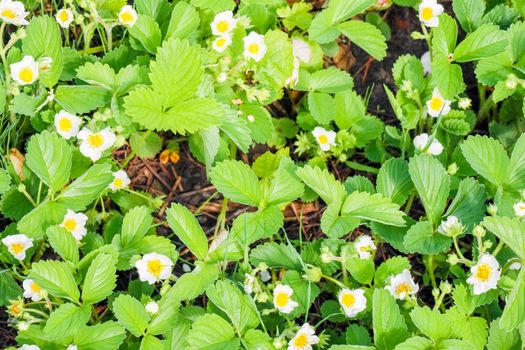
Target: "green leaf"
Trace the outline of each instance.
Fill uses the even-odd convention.
[[[325,203],[330,204],[337,201],[343,202],[347,195],[346,191],[341,183],[335,179],[334,175],[330,173],[327,169],[322,169],[318,167],[312,167],[308,165],[298,169],[296,171],[297,176],[309,187],[322,198]]]
[[[405,269],[410,270],[411,266],[407,258],[402,256],[395,256],[383,262],[377,269],[374,278],[374,284],[378,287],[382,287],[388,284],[389,282],[388,278],[393,275],[396,275],[400,273]]]
[[[463,225],[465,225],[467,232],[470,232],[474,225],[479,223],[483,218],[486,210],[485,203],[487,196],[485,191],[485,187],[476,180],[472,178],[465,178],[460,182],[458,190],[453,200],[449,206],[444,216],[448,216],[453,215],[459,218]]]
[[[191,5],[185,2],[178,2],[173,8],[169,24],[168,29],[165,36],[165,40],[171,38],[171,37],[176,38],[184,39],[190,36],[198,27],[200,23],[199,15],[195,8]]]
[[[303,195],[304,187],[303,185],[296,176],[294,172],[295,168],[292,161],[288,158],[282,158],[279,167],[275,172],[269,186],[267,193],[267,199],[268,205],[280,206],[288,203]]]
[[[402,206],[406,201],[413,188],[412,180],[408,171],[408,164],[405,160],[397,158],[392,158],[385,162],[380,169],[377,178],[377,192],[382,194],[386,197],[391,199],[395,203]]]
[[[91,311],[90,307],[81,307],[71,303],[62,304],[62,305],[52,312],[44,327],[44,332],[50,337],[55,339],[76,334],[88,321],[90,317]]]
[[[522,259],[525,259],[525,235],[522,234],[525,232],[525,223],[516,218],[511,218],[500,216],[490,216],[485,218],[482,224],[485,228],[492,232],[500,239]]]
[[[93,260],[87,271],[83,284],[82,299],[85,304],[94,304],[103,300],[111,294],[116,285],[116,258],[111,254],[99,253]]]
[[[80,114],[84,114],[106,105],[111,101],[111,93],[107,90],[101,87],[85,85],[59,85],[55,92],[55,101],[64,109],[71,113]]]
[[[273,132],[273,125],[271,116],[266,108],[263,107],[256,104],[244,104],[239,107],[246,119],[250,115],[254,116],[253,122],[247,119],[246,120],[248,121],[247,126],[250,130],[250,135],[253,140],[258,143],[267,143],[271,139]]]
[[[408,252],[416,252],[422,254],[429,254],[434,255],[445,251],[449,249],[452,242],[450,238],[443,235],[433,230],[432,224],[427,221],[421,221],[412,226],[411,226],[404,238],[404,246]]]
[[[9,304],[9,300],[15,299],[22,294],[22,290],[12,276],[10,270],[0,270],[0,306],[5,306]]]
[[[244,213],[238,216],[233,222],[230,232],[231,239],[238,242],[243,246],[247,246],[261,239],[270,237],[277,233],[282,226],[284,221],[284,217],[280,209],[275,206],[270,206],[258,211],[254,213]]]
[[[58,203],[62,204],[72,210],[77,211],[83,210],[98,197],[103,190],[106,189],[113,179],[111,165],[107,163],[103,164],[95,164],[88,169],[85,173],[70,184],[62,193],[58,198]]]
[[[482,17],[485,11],[486,5],[485,0],[453,0],[452,4],[454,12],[463,29],[467,32],[472,32],[480,26]]]
[[[66,140],[54,133],[46,131],[31,137],[27,146],[26,165],[54,192],[60,190],[69,180],[72,161],[72,152]]]
[[[366,108],[363,99],[354,91],[349,89],[335,94],[335,111],[334,120],[337,126],[341,129],[349,129],[353,126],[366,115]]]
[[[520,350],[520,338],[518,333],[516,330],[510,331],[507,329],[502,327],[500,323],[500,319],[496,319],[491,322],[489,332],[487,347],[488,350]]]
[[[73,274],[73,272],[69,264],[65,262],[49,260],[33,263],[29,276],[34,281],[53,296],[68,299],[77,302],[80,295]]]
[[[109,65],[98,62],[88,62],[77,69],[77,78],[78,78],[93,86],[101,87],[109,91],[113,91],[115,88],[115,82],[116,76],[115,72]]]
[[[174,203],[170,207],[166,212],[167,218],[169,225],[177,236],[192,253],[200,260],[204,260],[208,252],[208,241],[206,235],[194,215],[184,206],[180,204]]]
[[[508,179],[506,185],[511,188],[517,190],[525,188],[525,133],[523,133],[518,139],[515,144],[511,155],[510,160],[508,167],[509,174]]]
[[[308,30],[309,38],[314,41],[323,44],[329,43],[336,40],[340,33],[338,29],[333,25],[332,20],[332,14],[325,10],[318,13],[313,19],[309,29]]]
[[[499,29],[496,25],[490,24],[484,24],[466,37],[456,48],[454,52],[454,59],[459,62],[465,62],[477,60],[486,57],[493,56],[502,52],[508,44],[505,33]]]
[[[186,339],[191,349],[201,350],[218,350],[237,349],[240,344],[240,340],[236,337],[233,329],[227,321],[215,314],[205,314],[197,319],[193,324]]]
[[[184,274],[179,278],[175,284],[169,291],[166,296],[168,299],[172,299],[176,301],[191,300],[203,293],[219,276],[219,271],[216,264],[207,264],[203,262],[197,262],[195,268],[192,272]]]
[[[39,76],[39,81],[43,83],[46,87],[51,88],[56,85],[62,73],[63,66],[63,62],[61,36],[61,31],[55,19],[48,16],[35,16],[30,22],[26,29],[26,34],[22,42],[22,49],[25,55],[33,56],[36,59],[49,56],[52,60],[51,66],[48,72],[42,72]]]
[[[257,65],[254,76],[255,79],[264,85],[271,87],[275,90],[280,90],[284,85],[287,79],[291,76],[293,69],[293,58],[291,41],[285,33],[280,30],[269,30],[265,35],[264,41],[267,47],[267,51],[265,55]],[[276,96],[283,94],[279,91]],[[275,62],[279,62],[279,64],[275,64]]]
[[[163,342],[159,339],[158,338],[153,336],[153,335],[148,334],[141,340],[140,350],[153,350],[160,349],[164,348]]]
[[[436,54],[441,54],[446,56],[450,53],[454,52],[456,46],[458,31],[457,25],[456,21],[452,17],[445,13],[444,13],[439,16],[439,26],[432,29],[432,48]]]
[[[340,70],[335,67],[328,67],[330,68],[318,70],[310,75],[305,75],[307,86],[302,87],[302,82],[299,82],[299,84],[296,88],[302,91],[314,91],[331,94],[332,93],[342,92],[353,87],[353,79],[347,72]]]
[[[418,336],[414,336],[409,338],[402,343],[398,344],[395,348],[395,350],[427,350],[434,349],[433,345],[435,344],[430,340],[430,339]]]
[[[449,324],[453,324],[452,331],[452,336],[470,342],[477,349],[483,349],[487,341],[487,322],[485,319],[478,317],[469,317],[460,313],[454,308],[447,311],[446,315]]]
[[[352,1],[342,0],[331,0],[327,11],[331,16],[332,24],[342,21],[346,20],[364,11],[370,7],[374,4],[374,0],[356,0]]]
[[[79,254],[78,249],[77,242],[73,235],[69,232],[63,228],[59,226],[50,226],[46,231],[48,238],[49,243],[54,250],[64,259],[69,261],[76,265],[79,260]]]
[[[4,169],[0,169],[0,195],[4,194],[10,187],[11,182],[11,178],[8,172]]]
[[[136,23],[132,26],[128,28],[128,30],[131,36],[140,42],[147,52],[154,54],[156,53],[157,47],[159,47],[161,43],[161,39],[162,35],[159,26],[155,20],[149,16],[139,14]]]
[[[300,271],[302,268],[300,257],[296,250],[291,246],[273,242],[269,242],[258,246],[251,251],[250,257],[250,261],[255,267],[260,263],[265,263],[272,268],[286,268],[290,270],[296,270]]]
[[[478,135],[474,136],[469,136],[460,147],[465,158],[472,168],[479,174],[492,183],[499,186],[503,185],[507,180],[508,176],[509,160],[507,153],[501,144],[497,140],[485,136]]]
[[[341,213],[363,220],[373,221],[394,226],[404,226],[405,220],[403,219],[404,213],[399,210],[399,205],[391,202],[389,198],[385,198],[380,193],[372,194],[365,192],[354,192],[348,196],[342,206]]]
[[[64,216],[66,213],[66,208],[62,205],[58,203],[50,201],[45,201],[21,218],[17,225],[18,232],[26,234],[29,238],[42,238],[45,234],[46,231],[49,226],[58,224],[62,221]]]
[[[300,272],[291,270],[285,273],[283,279],[283,283],[288,285],[292,288],[294,292],[291,298],[299,304],[291,313],[291,317],[296,317],[304,313],[309,310],[311,306],[319,294],[321,290],[315,284],[307,280],[302,277]]]
[[[437,342],[441,339],[446,339],[450,337],[452,331],[451,326],[447,321],[446,316],[440,313],[439,310],[432,310],[426,306],[424,307],[416,307],[410,312],[410,316],[412,320],[418,329],[424,334],[432,339]]]
[[[136,299],[128,295],[121,294],[114,300],[112,305],[114,314],[120,324],[124,326],[129,332],[138,337],[142,336],[148,325],[150,318],[143,305]]]
[[[243,343],[247,350],[275,350],[272,338],[266,333],[259,330],[253,329],[249,329],[245,334],[243,338]]]
[[[361,48],[377,60],[382,60],[386,55],[387,46],[385,37],[377,27],[369,23],[356,20],[351,20],[338,25],[337,27],[341,32],[344,35],[350,39],[355,44]]]
[[[366,177],[359,175],[350,176],[345,179],[344,184],[345,188],[348,193],[356,192],[366,192],[372,194],[376,193],[374,186],[370,180]]]
[[[122,226],[120,238],[122,244],[126,246],[130,244],[139,240],[145,236],[152,225],[153,219],[151,215],[151,209],[145,206],[140,206],[134,208],[127,213],[126,214],[122,222]]]
[[[349,233],[359,226],[360,220],[347,214],[340,214],[340,210],[342,205],[341,202],[334,202],[329,204],[327,208],[323,214],[321,218],[321,228],[324,233],[328,236],[332,238],[339,238]]]
[[[437,87],[444,98],[451,99],[462,93],[465,89],[465,85],[463,82],[463,77],[461,68],[458,64],[450,63],[446,55],[440,54],[434,57],[431,64],[432,74],[432,80]]]
[[[375,267],[373,259],[362,259],[358,257],[351,257],[346,259],[346,268],[353,278],[358,282],[362,284],[370,284],[374,276]]]
[[[166,334],[177,325],[177,317],[179,314],[180,301],[165,297],[160,300],[159,305],[159,310],[153,317],[148,327],[147,334],[157,335]]]
[[[353,323],[355,324],[350,324],[347,328],[345,333],[346,343],[364,346],[371,346],[372,344],[368,329],[360,325]]]
[[[230,111],[233,113],[224,113],[222,122],[219,126],[219,129],[230,138],[241,151],[247,153],[252,143],[252,140],[250,136],[250,130],[248,126],[248,122],[244,119],[238,117],[236,111]]]
[[[324,125],[329,124],[333,119],[335,111],[333,98],[329,94],[320,92],[313,91],[308,94],[308,107],[313,117],[319,124]]]
[[[375,289],[374,291],[372,305],[372,315],[374,338],[374,343],[379,350],[390,350],[395,348],[397,344],[401,343],[409,337],[404,319],[395,300],[387,290],[383,289]]]
[[[224,280],[222,281],[218,281],[207,289],[206,293],[212,303],[225,313],[231,321],[236,330],[242,334],[249,329],[256,328],[259,324],[258,312],[249,296],[239,290],[231,281]]]
[[[212,183],[224,196],[235,202],[247,205],[256,206],[258,205],[261,199],[261,194],[259,185],[259,181],[257,177],[248,165],[240,161],[232,160],[227,160],[218,164],[210,171],[209,176]]]
[[[445,169],[437,159],[426,155],[421,155],[411,158],[409,164],[409,172],[415,187],[419,195],[429,220],[434,225],[438,223],[445,208],[447,198],[449,193],[450,183],[449,177]]]

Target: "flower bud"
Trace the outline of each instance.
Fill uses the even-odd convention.
[[[432,290],[432,294],[434,298],[438,298],[440,294],[440,290],[437,288],[433,288]]]
[[[440,287],[441,291],[445,294],[447,294],[451,293],[452,289],[452,285],[447,281],[443,281],[440,285]]]
[[[306,273],[303,277],[307,280],[312,282],[315,283],[319,282],[322,276],[322,272],[320,268],[318,267],[311,267],[313,268],[307,269]]]
[[[148,313],[152,315],[158,313],[159,309],[159,305],[154,301],[152,300],[145,305],[145,309]]]
[[[487,212],[491,215],[496,215],[498,210],[498,208],[496,204],[493,203],[491,204],[487,207]]]
[[[461,98],[458,102],[458,106],[459,108],[464,110],[470,108],[472,103],[471,99],[467,98]]]
[[[447,258],[447,262],[451,265],[456,265],[458,262],[458,256],[454,253],[450,254],[449,254]]]
[[[516,89],[518,83],[518,79],[514,74],[509,74],[507,77],[506,81],[505,79],[505,86],[506,88],[511,90]]]
[[[452,176],[456,174],[459,169],[459,168],[455,162],[448,166],[447,171],[448,175]]]
[[[477,237],[481,238],[485,236],[486,232],[484,228],[480,225],[476,225],[473,229],[472,234],[476,237]]]

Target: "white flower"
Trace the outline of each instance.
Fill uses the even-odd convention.
[[[293,338],[292,338],[288,344],[288,350],[311,350],[313,344],[318,344],[320,340],[318,336],[315,335],[315,330],[306,322],[299,330]]]
[[[366,308],[366,299],[364,295],[365,291],[362,289],[357,289],[353,290],[345,288],[340,291],[338,297],[339,302],[341,305],[347,317],[353,317]]]
[[[116,137],[113,133],[109,131],[109,128],[106,128],[98,132],[93,132],[86,128],[84,128],[78,133],[77,138],[83,141],[80,146],[80,152],[85,156],[90,158],[94,162],[101,158],[103,152],[108,149],[115,143]]]
[[[303,40],[298,38],[294,38],[293,40],[292,38],[292,43],[293,57],[305,63],[309,62],[311,58],[311,49],[309,44]]]
[[[40,57],[37,61],[39,70],[39,73],[48,73],[51,68],[53,61],[51,57],[45,56],[44,57]],[[52,91],[51,89],[50,92]]]
[[[264,35],[259,34],[255,32],[251,32],[250,34],[243,38],[244,46],[244,50],[243,55],[248,58],[251,58],[258,62],[263,58],[266,53],[267,49],[266,45],[264,41]]]
[[[143,256],[142,259],[138,260],[135,264],[139,274],[139,279],[142,281],[146,281],[150,284],[153,284],[161,280],[167,279],[171,275],[173,267],[173,263],[171,259],[164,255],[156,253],[148,253]]]
[[[245,274],[244,287],[244,291],[248,294],[252,294],[253,292],[253,288],[255,281],[255,277],[249,274]]]
[[[28,21],[24,18],[30,13],[25,11],[23,3],[19,1],[5,0],[0,0],[0,18],[5,22],[17,25],[27,25]]]
[[[419,290],[419,286],[413,281],[409,270],[405,269],[400,274],[390,277],[390,285],[384,287],[397,299],[404,299],[408,295],[413,295]]]
[[[124,5],[121,9],[118,15],[119,22],[123,25],[129,27],[130,27],[134,26],[137,20],[138,16],[137,12],[133,9],[133,7],[129,5]]]
[[[65,8],[61,8],[56,14],[55,18],[59,25],[63,28],[68,28],[73,21],[74,20],[74,16],[71,10]]]
[[[47,292],[40,287],[37,283],[30,279],[25,279],[23,282],[23,290],[24,288],[23,297],[25,298],[29,298],[33,301],[38,301],[46,297],[47,296]]]
[[[429,135],[425,133],[422,133],[414,138],[413,143],[416,148],[421,152],[423,152],[429,140]],[[442,153],[443,149],[443,147],[439,141],[434,137],[434,138],[431,143],[426,150],[425,153],[436,156]]]
[[[513,205],[513,209],[516,216],[521,218],[524,217],[525,217],[525,202],[521,201],[519,202],[518,202]]]
[[[271,280],[271,274],[267,271],[260,271],[260,277],[263,282],[269,282],[267,281]]]
[[[212,48],[216,51],[221,53],[225,51],[227,48],[232,42],[231,37],[228,35],[218,36],[212,43]]]
[[[332,131],[328,131],[321,127],[315,127],[312,133],[318,143],[321,150],[323,151],[327,151],[329,150],[331,146],[335,146],[336,145],[335,140],[336,136],[336,132]]]
[[[448,216],[446,220],[442,220],[437,230],[440,233],[447,236],[457,236],[457,235],[462,233],[463,229],[463,227],[459,220],[456,216],[450,215],[452,216]]]
[[[509,270],[520,270],[522,266],[522,264],[518,261],[511,263],[510,267],[509,265]]]
[[[54,123],[56,129],[59,134],[66,139],[69,139],[77,135],[79,131],[79,128],[83,120],[75,115],[74,115],[63,110],[62,109],[59,113],[55,114]]]
[[[159,310],[159,306],[156,302],[152,300],[153,301],[148,302],[145,306],[146,311],[151,314],[156,314]]]
[[[371,252],[375,251],[377,248],[374,243],[374,242],[370,236],[366,235],[361,235],[363,236],[358,237],[356,241],[354,243],[354,248],[355,248],[359,255],[360,259],[367,259],[371,257],[372,256]]]
[[[294,310],[298,305],[298,303],[292,300],[291,297],[293,293],[293,289],[288,285],[279,284],[274,288],[273,293],[273,299],[274,307],[283,313],[288,314]]]
[[[125,188],[129,185],[131,181],[130,180],[127,174],[124,170],[120,170],[118,171],[113,173],[113,177],[114,177],[113,181],[109,184],[109,188],[114,191]]]
[[[72,234],[77,241],[80,241],[87,233],[86,225],[88,218],[85,214],[81,213],[76,213],[72,210],[68,209],[60,226]]]
[[[25,344],[23,345],[19,348],[17,349],[22,350],[41,350],[39,346],[35,345],[29,345]]]
[[[228,10],[216,14],[213,20],[210,25],[211,26],[212,34],[215,35],[221,36],[229,33],[235,29],[238,20],[233,17],[233,12]]]
[[[444,9],[442,5],[438,4],[436,0],[423,0],[419,6],[419,17],[420,21],[424,23],[428,27],[437,27],[439,24],[439,20],[438,16],[443,13]]]
[[[285,86],[292,88],[297,84],[299,77],[300,62],[298,58],[294,58],[293,65],[292,75],[286,79],[285,84]]]
[[[76,345],[75,344],[72,344],[68,345],[68,346],[66,350],[76,350],[78,349]]]
[[[16,63],[10,64],[11,78],[15,81],[20,85],[26,85],[31,84],[37,80],[39,73],[39,69],[38,64],[32,56],[26,55],[28,56],[24,56],[22,60]]]
[[[2,243],[7,246],[9,252],[18,260],[24,260],[26,256],[26,250],[33,247],[33,240],[24,234],[17,234],[11,235],[3,238]]]
[[[420,60],[423,66],[424,74],[426,75],[431,74],[431,58],[430,53],[431,52],[427,51],[421,56]]]
[[[471,267],[470,271],[472,275],[467,279],[467,283],[473,285],[473,295],[479,295],[486,292],[491,289],[497,288],[497,284],[501,274],[501,270],[499,268],[499,264],[495,257],[490,254],[484,253],[479,259],[476,265]]]
[[[434,88],[432,96],[430,100],[426,102],[427,109],[429,115],[435,118],[441,115],[443,116],[448,114],[451,110],[450,106],[451,102],[444,99],[438,89]]]
[[[182,270],[187,273],[192,271],[191,267],[187,264],[185,262],[182,266]]]

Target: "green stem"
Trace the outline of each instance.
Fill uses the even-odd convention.
[[[492,254],[495,257],[499,254],[502,248],[504,247],[505,243],[504,244],[503,240],[500,240],[498,244],[494,250]]]
[[[379,170],[379,169],[374,167],[358,163],[359,162],[350,161],[346,161],[345,164],[349,167],[355,170],[369,172],[369,173],[378,174]]]
[[[336,279],[330,276],[324,274],[323,273],[321,277],[327,280],[332,282],[338,286],[342,288],[346,288],[346,285],[345,285]]]

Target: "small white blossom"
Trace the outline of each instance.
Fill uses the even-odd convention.
[[[54,123],[57,133],[66,139],[70,139],[78,134],[80,126],[83,120],[77,116],[62,110],[59,113],[55,114]]]
[[[339,292],[338,299],[347,317],[353,317],[362,311],[366,309],[366,299],[364,295],[365,291],[362,289],[357,289],[353,290],[345,288]]]
[[[306,322],[299,330],[293,338],[292,338],[288,344],[288,350],[312,350],[312,345],[318,344],[320,340],[318,336],[315,335],[315,330]]]
[[[73,21],[74,20],[74,16],[71,10],[64,8],[62,8],[57,12],[55,16],[56,20],[61,27],[64,28],[68,28]]]
[[[419,17],[420,21],[424,23],[428,27],[437,27],[439,24],[439,14],[443,13],[444,9],[442,5],[438,4],[436,0],[423,0],[419,6]]]
[[[243,38],[244,46],[244,50],[243,55],[248,58],[251,58],[258,62],[264,57],[267,51],[267,47],[264,40],[264,35],[259,34],[255,32],[251,32],[250,34]]]
[[[293,300],[292,301],[293,289],[288,285],[279,284],[274,288],[273,293],[273,302],[276,309],[283,313],[288,314],[294,310],[299,304]]]
[[[424,74],[427,75],[431,74],[432,73],[431,66],[431,58],[430,53],[431,52],[427,51],[421,56],[420,60],[423,66]]]
[[[116,139],[116,135],[108,130],[110,128],[106,128],[98,132],[93,132],[87,128],[83,128],[77,135],[77,138],[82,141],[80,148],[80,152],[85,156],[90,158],[94,162],[101,158],[103,152],[113,146]]]
[[[376,250],[377,248],[374,243],[373,239],[369,236],[367,235],[363,235],[359,237],[358,237],[356,241],[354,243],[354,247],[357,252],[358,252],[360,259],[367,259],[371,257],[372,256],[372,252]]]
[[[335,137],[336,139],[336,132],[334,131],[328,131],[321,127],[315,127],[312,133],[319,145],[319,146],[322,151],[328,151],[332,146],[336,146]]]
[[[423,152],[429,140],[429,135],[425,133],[422,133],[414,138],[413,143],[416,148],[417,149],[421,152]],[[441,143],[435,138],[434,138],[431,143],[426,150],[425,153],[436,156],[442,153],[443,149],[443,147]]]
[[[452,108],[450,106],[451,102],[444,99],[438,89],[439,88],[434,88],[432,96],[430,100],[426,102],[427,110],[430,116],[435,118],[441,115],[443,116],[448,114]]]
[[[145,306],[145,310],[149,313],[153,315],[154,314],[158,313],[159,309],[159,307],[158,303],[152,300],[153,301],[148,302]]]
[[[88,218],[84,213],[76,213],[72,210],[68,209],[60,226],[72,234],[77,241],[81,241],[83,237],[87,234],[87,230],[86,225]]]
[[[52,66],[53,60],[51,57],[45,56],[44,57],[40,57],[37,61],[38,65],[39,73],[48,73]]]
[[[245,274],[244,289],[244,291],[248,294],[252,294],[253,292],[253,288],[255,281],[255,277],[250,274]]]
[[[390,277],[390,284],[385,287],[396,299],[404,299],[407,295],[411,295],[415,294],[419,290],[419,286],[414,282],[412,278],[409,270],[405,269],[400,274]]]
[[[479,295],[496,288],[501,274],[500,266],[498,262],[495,257],[490,254],[484,253],[479,259],[476,265],[470,268],[471,276],[467,279],[467,283],[473,285],[473,295]]]
[[[32,56],[26,55],[18,62],[10,65],[11,77],[15,81],[20,85],[28,85],[34,83],[38,79],[39,73],[39,69],[38,64]]]
[[[0,0],[0,18],[7,23],[13,24],[18,26],[23,25],[27,25],[29,22],[24,18],[30,13],[25,11],[23,3],[19,1],[5,0]]]
[[[29,248],[33,247],[33,240],[24,234],[16,234],[7,236],[2,239],[2,243],[7,247],[9,252],[18,260],[24,260],[26,256],[26,252]]]
[[[78,349],[76,345],[75,344],[72,344],[68,345],[68,346],[66,350],[76,350]]]
[[[148,253],[143,256],[142,259],[138,260],[135,264],[139,274],[139,279],[142,281],[146,281],[150,284],[153,284],[161,280],[167,279],[171,275],[173,267],[173,263],[171,259],[164,255],[156,253]]]
[[[30,279],[25,279],[22,285],[24,290],[23,295],[24,298],[28,298],[32,300],[33,301],[38,301],[46,297],[47,296],[47,292],[40,287],[37,283]]]
[[[222,36],[228,34],[235,29],[237,24],[238,20],[234,18],[232,11],[227,10],[216,14],[213,21],[210,24],[213,35]]]
[[[521,201],[516,203],[513,206],[514,213],[517,217],[524,218],[525,216],[525,202]]]
[[[230,36],[228,35],[223,35],[221,36],[220,36],[213,40],[212,47],[215,51],[222,53],[223,52],[231,45],[232,41]]]
[[[520,270],[522,268],[522,264],[518,261],[511,263],[510,267],[509,265],[509,270]]]
[[[124,5],[121,9],[118,15],[119,22],[123,25],[129,27],[130,27],[134,26],[138,18],[138,14],[137,13],[133,7],[129,5]]]
[[[459,108],[464,110],[470,108],[472,103],[471,99],[467,98],[460,98],[458,102],[458,106]]]
[[[269,282],[267,281],[271,280],[271,274],[267,271],[260,271],[260,277],[263,282]]]
[[[131,182],[127,174],[124,170],[120,170],[118,171],[113,173],[113,177],[114,177],[113,181],[109,184],[109,188],[114,191],[116,191],[127,187]]]

